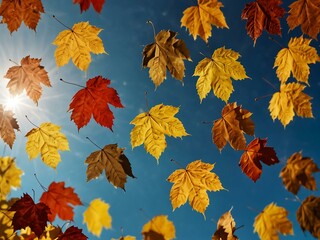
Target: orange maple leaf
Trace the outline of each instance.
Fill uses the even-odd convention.
[[[52,182],[49,186],[48,190],[41,195],[40,202],[45,204],[50,208],[50,212],[52,212],[48,214],[48,221],[53,222],[57,214],[60,219],[67,221],[67,220],[72,221],[74,216],[73,207],[69,205],[71,204],[75,206],[78,205],[82,205],[81,201],[77,194],[73,191],[75,190],[71,187],[65,187],[63,182]]]
[[[10,67],[5,76],[3,77],[10,79],[6,87],[8,88],[11,94],[15,96],[21,94],[25,89],[28,97],[29,96],[37,105],[42,93],[41,83],[46,86],[51,87],[51,86],[47,71],[40,64],[41,59],[34,58],[30,58],[30,56],[27,56],[21,59],[21,66],[16,66]]]
[[[17,30],[20,26],[23,20],[25,25],[31,29],[36,30],[37,25],[40,19],[40,14],[45,12],[41,0],[3,0],[0,7],[0,16],[2,16],[1,23],[6,23],[10,33]]]
[[[89,9],[90,5],[91,3],[96,12],[100,13],[102,10],[103,6],[105,2],[105,0],[73,0],[74,5],[75,4],[79,3],[81,12],[86,11]]]
[[[19,126],[16,119],[12,116],[14,115],[12,111],[8,110],[9,111],[5,111],[3,106],[4,105],[0,104],[0,136],[4,141],[6,143],[12,148],[12,146],[15,140],[16,136],[14,130],[18,130],[19,132]]]

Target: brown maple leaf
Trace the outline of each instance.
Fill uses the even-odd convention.
[[[8,110],[4,110],[4,108],[2,104],[0,104],[0,136],[4,141],[6,143],[12,148],[14,142],[16,137],[14,130],[20,131],[19,130],[19,126],[16,119],[13,117],[14,113],[12,111]]]
[[[253,40],[255,45],[257,39],[262,33],[263,29],[266,29],[267,33],[281,35],[281,29],[280,22],[279,18],[283,17],[286,11],[281,7],[282,1],[280,0],[257,0],[249,3],[248,2],[242,12],[241,18],[247,20],[246,27],[248,34]]]
[[[72,226],[68,228],[63,234],[59,236],[57,240],[84,240],[88,239],[88,237],[82,233],[82,229],[77,228],[77,227]]]
[[[10,79],[7,85],[7,87],[12,95],[17,95],[21,94],[25,89],[28,97],[29,97],[37,104],[40,97],[41,97],[42,91],[41,83],[48,87],[52,87],[51,86],[47,71],[40,64],[41,59],[34,58],[30,58],[30,56],[25,56],[27,57],[22,58],[20,66],[16,66],[10,67],[5,76],[3,77]]]
[[[250,117],[253,114],[247,110],[242,108],[242,106],[237,106],[236,102],[232,103],[228,103],[223,109],[221,114],[222,118],[214,121],[214,124],[212,130],[212,139],[220,151],[221,151],[229,141],[231,147],[236,150],[241,150],[245,149],[246,145],[246,140],[244,136],[244,133],[251,135],[255,134],[254,133],[254,124]]]
[[[254,140],[249,143],[245,150],[240,159],[239,165],[244,173],[251,179],[255,182],[259,179],[262,172],[262,166],[260,162],[261,161],[265,164],[269,165],[269,166],[274,164],[279,163],[279,161],[273,148],[271,147],[266,147],[267,139],[265,139],[255,138]]]
[[[302,152],[297,152],[292,155],[288,159],[285,167],[281,169],[280,176],[287,190],[291,192],[296,195],[299,190],[301,185],[308,189],[312,190],[316,190],[316,183],[315,179],[312,175],[312,173],[320,171],[320,170],[316,164],[311,158],[307,157],[302,157]]]
[[[238,240],[238,237],[234,235],[235,230],[236,230],[235,226],[236,224],[231,214],[231,210],[233,209],[230,209],[230,210],[222,215],[219,219],[217,225],[217,229],[212,237],[212,240]]]
[[[161,30],[154,38],[155,42],[146,46],[143,50],[143,59],[142,64],[144,68],[149,67],[149,75],[157,88],[166,78],[166,69],[168,69],[172,76],[178,80],[182,81],[185,74],[185,68],[183,60],[187,60],[191,61],[189,51],[186,46],[183,40],[176,39],[177,33],[169,30]]]
[[[0,16],[2,16],[1,23],[6,23],[10,33],[17,30],[20,26],[23,21],[28,28],[35,30],[40,19],[40,14],[45,12],[41,0],[3,0],[0,7]]]

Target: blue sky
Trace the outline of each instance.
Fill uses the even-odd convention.
[[[277,119],[274,123],[269,114],[268,106],[271,96],[254,101],[255,97],[275,93],[274,89],[261,78],[267,78],[278,90],[279,84],[273,65],[276,54],[281,49],[278,44],[268,39],[268,35],[264,32],[253,47],[253,40],[246,34],[245,21],[241,19],[241,12],[245,5],[246,1],[223,0],[223,12],[230,29],[218,29],[213,27],[212,36],[207,44],[199,37],[195,42],[185,28],[180,28],[180,20],[184,9],[195,4],[195,1],[171,0],[158,1],[150,0],[121,1],[107,0],[100,15],[91,8],[80,15],[79,5],[73,5],[71,0],[43,1],[46,14],[42,14],[36,33],[23,26],[16,32],[10,34],[5,25],[1,25],[0,45],[1,77],[13,65],[9,59],[19,62],[24,57],[29,55],[34,58],[42,58],[41,63],[49,73],[52,88],[44,88],[43,95],[36,107],[30,99],[23,97],[23,105],[14,112],[20,126],[12,151],[1,142],[0,149],[5,147],[5,154],[16,158],[17,165],[24,171],[21,188],[11,194],[12,197],[19,197],[26,192],[31,195],[34,188],[36,200],[41,196],[42,190],[34,177],[35,172],[42,185],[47,186],[53,181],[65,181],[66,186],[74,187],[85,206],[76,207],[74,225],[82,228],[89,239],[98,239],[86,231],[86,226],[82,224],[82,214],[92,199],[101,198],[111,206],[109,211],[113,219],[111,230],[103,230],[100,239],[109,239],[121,236],[121,228],[125,235],[132,235],[140,239],[142,226],[156,215],[165,214],[175,224],[177,239],[210,239],[216,228],[217,219],[233,206],[232,214],[238,226],[245,225],[235,233],[241,239],[258,239],[258,235],[253,233],[252,225],[255,217],[265,206],[272,202],[289,210],[289,219],[293,222],[295,236],[287,236],[280,239],[313,239],[309,233],[303,234],[295,218],[295,212],[299,206],[293,194],[286,190],[278,176],[288,157],[295,152],[302,150],[304,156],[312,157],[319,166],[319,144],[316,134],[320,132],[319,115],[320,93],[319,74],[319,64],[311,65],[310,86],[304,91],[312,97],[314,119],[304,119],[297,117],[284,129]],[[238,165],[242,151],[234,151],[229,145],[220,152],[211,140],[211,124],[202,123],[218,119],[225,103],[211,94],[200,103],[195,86],[197,78],[192,76],[196,65],[203,57],[200,52],[210,57],[214,50],[222,46],[233,49],[241,54],[239,61],[243,64],[250,79],[233,82],[235,90],[228,102],[236,102],[253,113],[252,118],[255,123],[255,137],[268,138],[267,145],[274,148],[281,163],[270,167],[264,165],[261,178],[255,183],[242,173]],[[145,92],[147,92],[149,106],[154,106],[160,103],[167,105],[180,106],[180,111],[176,116],[181,120],[190,136],[180,139],[166,137],[168,146],[157,164],[155,159],[141,147],[132,150],[130,143],[131,120],[142,111],[146,111]],[[125,108],[121,109],[112,108],[115,118],[113,132],[100,126],[93,120],[78,132],[67,111],[71,98],[79,89],[74,86],[63,84],[60,79],[84,85],[87,80],[98,75],[111,79],[111,86],[117,90]],[[167,177],[179,167],[169,160],[174,159],[183,166],[197,159],[210,163],[216,163],[214,169],[227,191],[209,192],[210,204],[206,211],[206,220],[187,204],[173,211],[168,197],[172,184],[166,181]],[[185,62],[186,72],[183,85],[167,73],[167,80],[156,90],[148,75],[148,70],[141,67],[143,46],[153,42],[153,30],[146,20],[152,20],[157,32],[164,29],[178,32],[178,38],[184,40],[191,54],[192,62]],[[100,34],[108,55],[92,55],[92,62],[87,73],[82,72],[71,63],[61,68],[56,67],[54,56],[55,47],[52,43],[56,36],[65,28],[52,18],[53,14],[68,27],[83,20],[104,30]],[[87,184],[85,158],[98,149],[86,139],[87,135],[100,146],[116,143],[125,150],[125,154],[131,162],[133,172],[137,179],[128,178],[125,192],[121,189],[115,189],[103,176]],[[25,151],[26,133],[34,127],[26,120],[25,115],[37,125],[48,121],[61,126],[69,141],[71,151],[61,153],[62,160],[56,171],[44,165],[40,159],[29,161]],[[289,32],[285,19],[281,19],[282,36],[272,36],[285,47],[291,37],[301,36],[300,28]],[[297,196],[302,200],[310,194],[319,196],[319,191],[313,192],[302,188]],[[5,101],[7,93],[6,85],[8,80],[3,78],[1,82],[1,101]],[[319,50],[319,43],[313,40],[311,45]],[[287,10],[290,2],[286,1],[282,6]],[[318,183],[320,179],[319,174],[314,174]],[[254,138],[246,136],[248,143]]]

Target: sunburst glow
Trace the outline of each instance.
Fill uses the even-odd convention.
[[[8,110],[14,111],[14,112],[20,108],[22,104],[22,97],[20,96],[8,96],[5,101],[4,104],[5,109]]]

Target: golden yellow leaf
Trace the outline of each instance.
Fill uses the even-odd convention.
[[[41,124],[39,128],[34,128],[26,134],[27,140],[26,147],[26,151],[30,159],[34,159],[40,154],[43,162],[50,167],[55,169],[61,160],[60,156],[59,151],[65,151],[69,150],[69,146],[68,141],[64,134],[60,132],[61,127],[49,122],[46,122]]]
[[[293,235],[293,231],[292,224],[287,218],[288,212],[284,207],[280,207],[273,203],[267,205],[260,214],[256,216],[253,226],[254,226],[254,232],[257,232],[260,238],[264,240],[278,240],[280,239],[278,235],[280,233],[284,235],[290,234]]]
[[[93,200],[92,200],[89,206],[83,214],[83,223],[87,224],[88,231],[95,235],[95,236],[100,237],[103,228],[107,229],[111,228],[112,219],[108,211],[110,206],[106,203],[98,198]]]
[[[284,48],[279,51],[276,57],[274,64],[274,68],[278,67],[277,68],[276,73],[279,79],[283,83],[285,83],[292,73],[293,77],[298,81],[308,84],[308,79],[310,71],[308,64],[313,64],[320,60],[320,58],[315,48],[309,45],[312,39],[304,39],[302,35],[301,37],[297,38],[291,38],[288,44],[288,48]]]
[[[219,219],[217,225],[217,229],[212,237],[212,240],[238,240],[238,237],[234,235],[235,228],[236,224],[231,214],[231,210],[233,209],[230,209],[230,210],[222,215]]]
[[[123,236],[119,238],[111,238],[111,240],[136,240],[136,237],[128,235],[127,236]]]
[[[40,237],[37,237],[30,227],[24,228],[26,229],[21,229],[20,234],[20,240],[31,240],[29,239],[36,240],[57,240],[60,234],[62,234],[61,228],[59,227],[54,226],[50,224],[48,224],[45,228],[45,229],[43,233]]]
[[[91,58],[90,51],[94,54],[101,54],[106,53],[104,49],[103,42],[98,36],[102,29],[91,25],[87,22],[79,22],[72,27],[72,29],[65,30],[59,33],[53,43],[57,48],[54,54],[56,61],[57,66],[62,66],[68,63],[71,58],[76,67],[83,71],[87,70],[91,62]]]
[[[129,123],[135,125],[130,134],[131,138],[131,144],[132,148],[139,146],[144,143],[144,146],[147,152],[154,156],[158,160],[167,145],[165,139],[165,135],[176,137],[181,137],[189,135],[186,131],[182,123],[178,118],[174,117],[179,111],[179,107],[167,106],[162,104],[158,104],[150,109],[149,112],[140,113]]]
[[[183,13],[183,17],[181,19],[181,27],[185,26],[196,41],[198,34],[207,44],[208,39],[211,35],[212,25],[213,25],[219,28],[229,28],[227,24],[223,13],[220,9],[224,5],[217,0],[198,0],[198,5],[187,8]]]
[[[180,169],[173,172],[167,179],[167,181],[174,183],[171,189],[170,194],[170,199],[174,210],[184,204],[189,200],[191,207],[204,215],[205,210],[209,204],[209,200],[208,195],[206,191],[218,191],[224,189],[217,175],[210,171],[214,168],[214,164],[205,163],[200,160],[195,160],[197,161],[192,162],[187,165],[186,169]]]
[[[160,215],[156,216],[143,226],[142,230],[143,240],[157,240],[161,239],[166,240],[171,240],[175,238],[175,227],[172,221],[168,220],[166,215]]]
[[[17,235],[16,235],[12,224],[12,220],[15,213],[14,211],[8,211],[8,210],[14,203],[17,199],[11,199],[7,201],[5,200],[1,200],[0,203],[0,240],[6,240],[10,239],[11,240],[15,240]]]
[[[227,102],[231,94],[234,90],[232,83],[231,78],[235,80],[242,80],[248,77],[244,68],[237,60],[240,56],[240,54],[230,49],[226,49],[222,47],[215,50],[211,58],[205,58],[198,63],[195,69],[193,76],[199,76],[196,85],[197,91],[200,98],[200,102],[205,98],[212,88],[215,96]]]
[[[176,39],[177,33],[172,31],[166,30],[161,30],[155,37],[155,42],[146,46],[143,50],[143,59],[142,64],[144,68],[149,67],[149,75],[156,87],[158,87],[166,78],[166,70],[168,69],[172,76],[178,80],[182,81],[185,74],[185,68],[183,60],[187,60],[191,61],[189,51],[186,46],[183,40]]]
[[[15,163],[13,158],[12,158],[8,156],[6,157],[0,157],[0,199],[6,199],[7,196],[10,192],[12,187],[17,188],[21,187],[21,176],[23,173],[23,171],[17,167]]]
[[[313,118],[312,108],[310,100],[313,98],[302,92],[304,90],[305,86],[301,84],[297,83],[292,83],[286,84],[282,83],[280,87],[280,92],[274,93],[269,103],[269,107],[270,115],[274,121],[277,117],[285,128],[288,123],[293,120],[295,113],[300,117]]]
[[[12,147],[16,137],[14,130],[20,131],[19,130],[19,126],[16,119],[13,117],[14,113],[13,112],[9,110],[5,110],[3,105],[1,103],[0,106],[0,136],[3,140],[4,142],[8,144],[11,149]]]
[[[282,178],[283,183],[288,191],[289,191],[296,195],[301,187],[299,186],[303,186],[306,188],[312,190],[316,190],[316,181],[312,174],[312,173],[320,171],[317,165],[311,158],[307,157],[303,157],[301,152],[296,152],[289,157],[286,164],[282,169],[280,173],[280,177]]]

